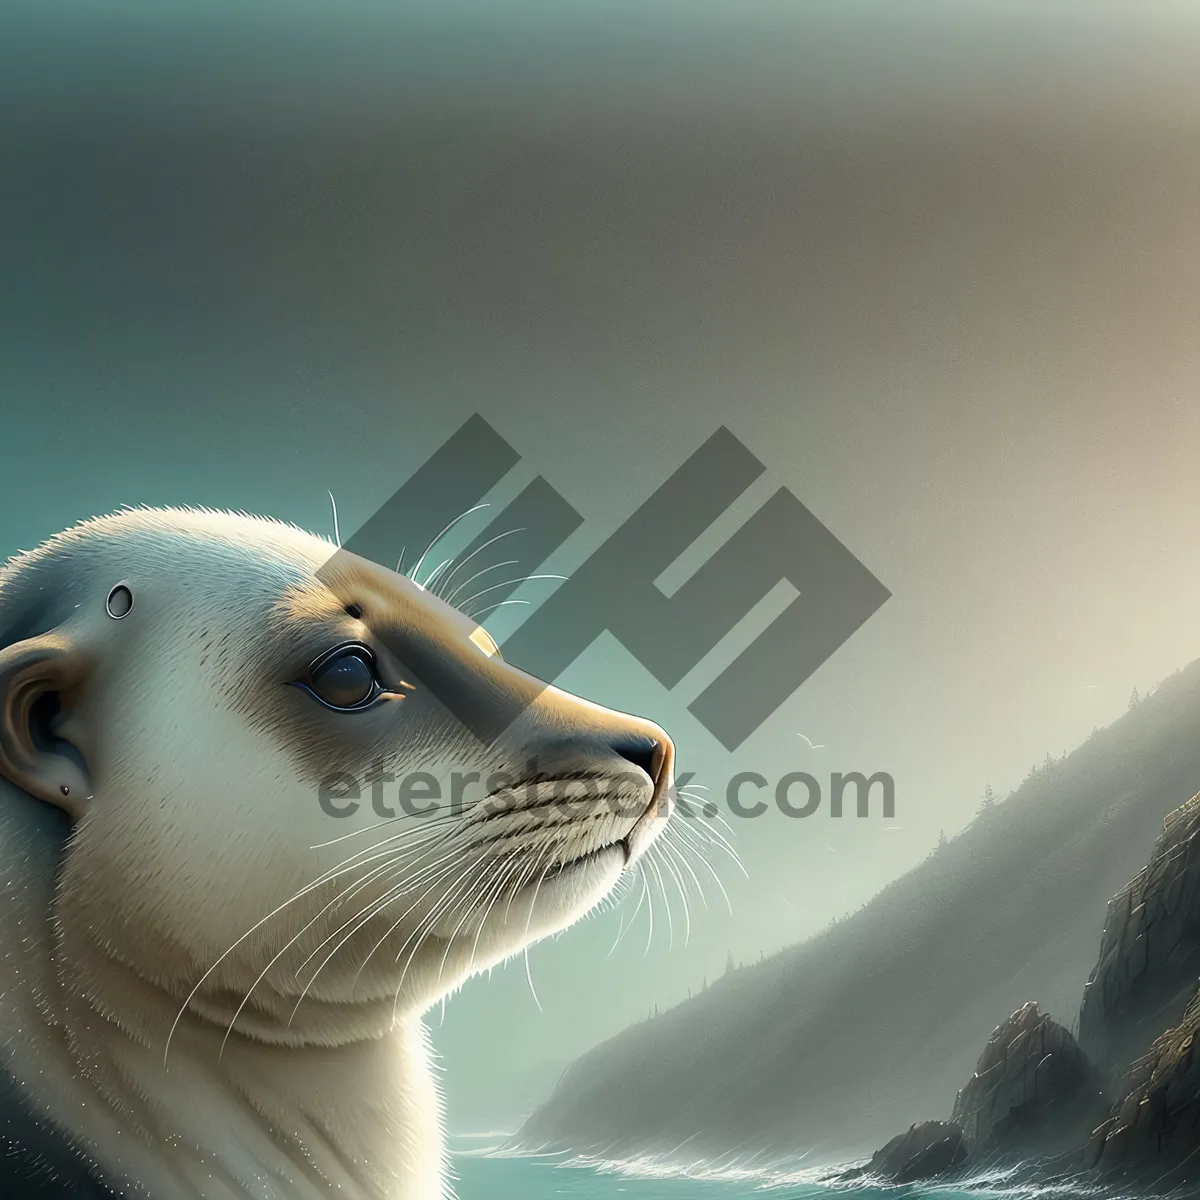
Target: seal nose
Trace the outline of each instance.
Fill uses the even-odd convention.
[[[662,765],[663,757],[662,748],[657,740],[647,735],[629,733],[620,735],[612,740],[611,747],[620,756],[644,771],[653,783],[657,783],[658,773]]]
[[[652,784],[652,793],[645,808],[623,840],[627,865],[639,856],[653,840],[674,807],[673,798],[674,745],[669,737],[658,727],[645,722],[642,729],[626,729],[609,738],[608,743],[612,751],[647,774]]]

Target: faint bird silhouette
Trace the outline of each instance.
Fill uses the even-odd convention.
[[[814,744],[805,734],[797,732],[797,736],[801,737],[808,744],[811,749],[818,749],[825,748],[824,744]]]

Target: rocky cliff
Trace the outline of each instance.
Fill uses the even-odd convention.
[[[1200,1028],[1200,993],[1194,995],[1179,1024],[1156,1039],[1148,1054],[1134,1063],[1128,1073],[1126,1095],[1093,1134],[1089,1166],[1102,1168],[1106,1173],[1133,1178],[1150,1176],[1157,1183],[1172,1186],[1180,1182],[1194,1182],[1200,1175],[1200,1165],[1194,1162],[1200,1148],[1200,1051],[1195,1038]]]
[[[1097,964],[1089,979],[1080,1011],[1079,1030],[1080,1045],[1095,1061],[1121,1067],[1143,1052],[1165,1027],[1176,1024],[1194,993],[1200,966],[1200,835],[1200,800],[1197,796],[1169,815],[1148,863],[1109,904]]]
[[[1200,798],[1199,794],[1168,815],[1146,866],[1109,903],[1097,962],[1085,989],[1079,1026],[1090,1054],[1030,1001],[993,1032],[969,1082],[959,1093],[949,1122],[924,1122],[889,1142],[863,1170],[894,1182],[964,1171],[975,1172],[999,1159],[1040,1167],[1043,1173],[1087,1173],[1093,1178],[1161,1192],[1200,1182],[1200,996],[1195,969],[1200,955]],[[921,1155],[911,1146],[918,1130],[939,1126],[939,1138]],[[944,1150],[957,1137],[961,1143],[953,1157]],[[902,1162],[897,1158],[900,1147],[909,1149]]]
[[[963,1130],[964,1139],[976,1163],[982,1158],[1025,1156],[1032,1150],[1047,1153],[1079,1144],[1103,1116],[1106,1108],[1099,1074],[1069,1031],[1041,1012],[1036,1002],[1030,1000],[993,1032],[971,1077],[956,1097],[951,1120]]]

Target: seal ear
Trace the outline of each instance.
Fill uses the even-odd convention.
[[[87,765],[71,729],[73,711],[91,668],[88,660],[61,631],[54,631],[16,643],[0,650],[0,775],[30,795],[64,809],[74,820],[82,816],[92,789]]]

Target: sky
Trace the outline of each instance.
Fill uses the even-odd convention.
[[[1200,454],[1200,83],[1193,78],[1200,23],[1187,5],[720,4],[410,5],[400,17],[383,5],[196,5],[18,3],[0,17],[0,554],[28,547],[75,520],[128,503],[198,504],[261,511],[329,534],[328,489],[337,496],[343,530],[359,526],[471,413],[481,413],[523,456],[496,506],[539,472],[584,516],[584,525],[540,570],[568,573],[718,426],[726,425],[768,472],[663,581],[670,591],[778,487],[788,487],[893,593],[885,605],[732,755],[717,745],[686,707],[789,598],[777,591],[671,693],[605,634],[558,681],[590,698],[657,719],[677,740],[682,765],[720,793],[735,771],[887,771],[896,780],[896,817],[731,820],[745,872],[719,867],[733,915],[715,888],[669,936],[661,912],[648,947],[645,914],[609,956],[622,915],[599,916],[459,994],[434,1021],[455,1125],[504,1120],[573,1056],[724,969],[812,934],[859,905],[971,820],[986,783],[1005,795],[1048,753],[1058,756],[1124,711],[1128,697],[1196,657]]]

